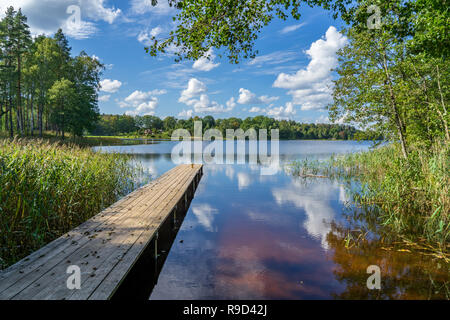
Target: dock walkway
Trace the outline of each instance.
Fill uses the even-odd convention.
[[[86,222],[10,267],[0,272],[0,300],[16,299],[21,300],[102,300],[111,299],[132,270],[134,265],[145,255],[155,255],[149,258],[157,260],[161,247],[168,247],[158,242],[158,237],[163,225],[174,226],[178,217],[186,212],[203,173],[203,165],[179,165],[149,184],[133,192]],[[67,285],[69,277],[73,276],[76,268],[81,272],[80,289],[74,289]]]

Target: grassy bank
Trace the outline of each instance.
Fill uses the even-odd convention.
[[[434,251],[447,255],[450,251],[450,148],[445,145],[436,145],[425,152],[418,150],[412,149],[407,160],[403,159],[398,145],[392,144],[366,152],[334,157],[325,162],[313,162],[309,161],[297,162],[293,164],[293,174],[306,177],[311,176],[322,176],[347,181],[357,181],[361,183],[361,188],[350,188],[355,203],[364,206],[374,206],[379,207],[377,220],[384,229],[397,236],[409,244],[414,243],[418,247],[428,248]]]
[[[90,149],[68,143],[50,142],[46,140],[13,140],[5,139],[0,141],[0,229],[1,233],[0,244],[0,268],[10,265],[93,216],[132,190],[137,172],[127,164],[128,158],[122,155],[93,153]]]

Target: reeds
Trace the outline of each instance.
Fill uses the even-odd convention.
[[[136,180],[137,170],[128,164],[128,158],[124,155],[95,153],[88,148],[84,148],[74,145],[47,142],[43,140],[0,140],[0,269],[13,263],[80,224],[134,189]]]
[[[426,151],[412,148],[407,160],[403,158],[398,145],[392,144],[369,151],[332,157],[329,161],[317,162],[305,161],[293,163],[292,174],[303,176],[321,174],[331,178],[349,182],[356,181],[360,183],[358,188],[353,188],[354,184],[347,183],[356,204],[366,206],[376,206],[381,209],[377,218],[383,228],[403,239],[408,243],[426,240],[438,252],[448,254],[450,250],[450,147],[443,143],[435,145]]]

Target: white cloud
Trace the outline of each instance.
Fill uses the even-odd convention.
[[[247,112],[254,113],[265,113],[265,109],[257,107],[253,107]]]
[[[216,58],[215,54],[213,52],[212,48],[207,51],[207,52],[204,57],[201,58],[194,62],[193,67],[193,69],[201,71],[210,71],[220,65],[220,63],[214,63],[214,59]]]
[[[207,91],[206,86],[203,82],[202,82],[195,78],[191,78],[188,83],[188,87],[186,89],[181,92],[181,95],[178,101],[189,105],[193,104],[190,101],[195,97]]]
[[[297,24],[289,26],[286,27],[281,30],[280,33],[284,34],[298,30],[300,28],[306,24],[304,23],[299,23],[301,24]]]
[[[277,107],[269,108],[266,110],[266,114],[271,117],[273,117],[276,119],[291,119],[296,113],[293,103],[289,102],[287,103],[286,104],[284,108],[283,106]]]
[[[297,58],[298,58],[298,53],[291,51],[275,51],[275,52],[268,54],[255,57],[255,58],[248,62],[248,65],[253,66],[260,66],[265,64],[272,65],[285,63],[293,60]]]
[[[236,104],[235,99],[236,98],[232,97],[226,102],[226,106],[230,109],[234,109],[235,106],[236,108]]]
[[[191,118],[193,114],[193,110],[184,110],[178,114],[178,117],[185,118]]]
[[[156,6],[152,6],[152,0],[132,0],[131,3],[131,11],[133,14],[140,15],[151,13],[161,15],[167,15],[171,13],[175,10],[173,7],[170,7],[167,0],[160,0]]]
[[[118,91],[122,85],[122,82],[121,82],[117,80],[105,79],[100,82],[101,89],[99,90],[101,91],[110,93],[114,93]]]
[[[241,191],[248,188],[250,185],[252,181],[251,182],[251,178],[249,174],[242,172],[240,172],[237,174],[238,186],[239,191]]]
[[[330,224],[336,220],[333,205],[337,194],[339,194],[339,201],[344,204],[348,199],[342,186],[337,183],[330,184],[329,182],[324,183],[319,181],[306,184],[294,179],[291,184],[285,187],[272,189],[272,193],[277,203],[281,205],[286,204],[291,204],[300,209],[304,210],[306,218],[302,225],[311,236],[319,240],[323,249],[328,250],[329,246],[327,238],[328,234],[332,231]]]
[[[306,68],[298,70],[295,74],[287,74],[283,73],[279,74],[273,85],[274,87],[281,88],[290,89],[288,94],[292,95],[294,105],[301,105],[302,110],[322,109],[331,101],[332,83],[332,77],[331,70],[336,67],[338,62],[336,52],[347,44],[347,38],[338,32],[335,27],[330,26],[327,31],[324,39],[320,39],[311,44],[310,49],[305,52],[311,60]]]
[[[137,40],[143,44],[148,46],[151,45],[152,41],[152,37],[156,37],[163,32],[163,29],[159,26],[155,27],[150,30],[144,30],[139,33],[137,37]]]
[[[265,95],[265,96],[258,97],[253,93],[249,90],[242,88],[240,88],[239,93],[239,97],[237,101],[237,103],[242,104],[268,104],[273,102],[279,99],[279,97],[270,97]]]
[[[94,54],[95,55],[90,56],[92,57],[92,59],[96,60],[104,65],[107,70],[111,70],[114,66],[114,64],[104,64],[100,58]]]
[[[103,102],[108,102],[110,99],[111,95],[102,95],[104,96],[99,96],[98,101]]]
[[[214,231],[213,229],[214,215],[218,214],[218,210],[217,209],[212,207],[208,204],[197,204],[192,207],[192,211],[193,213],[196,217],[200,225],[204,227],[206,231],[212,232]]]
[[[12,6],[17,9],[22,8],[23,13],[28,17],[28,21],[31,31],[34,35],[41,34],[52,35],[58,28],[62,28],[67,35],[74,38],[81,39],[87,38],[98,31],[93,22],[103,21],[112,24],[121,14],[121,10],[114,7],[107,6],[105,0],[48,0],[44,1],[28,0],[2,0],[0,3],[1,12],[0,17],[3,17],[5,7]],[[81,14],[81,20],[74,19],[77,14],[78,10],[67,10],[72,6],[78,6]]]
[[[191,78],[186,89],[182,91],[180,97],[178,101],[192,107],[196,113],[221,113],[231,111],[234,106],[232,102],[228,103],[226,108],[222,105],[215,101],[211,101],[206,93],[207,89],[206,85],[201,81],[195,78]]]
[[[147,92],[136,90],[122,101],[119,102],[119,106],[122,108],[134,108],[126,112],[126,114],[133,115],[154,115],[155,111],[159,104],[159,99],[153,95],[157,94],[161,94],[165,93],[165,90],[155,90]]]
[[[149,94],[157,96],[159,95],[163,95],[167,94],[167,90],[163,89],[154,89],[156,90],[149,91]]]

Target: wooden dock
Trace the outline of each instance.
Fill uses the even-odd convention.
[[[124,288],[133,289],[133,274],[137,273],[137,266],[145,260],[148,266],[143,269],[157,277],[159,258],[162,252],[166,252],[170,247],[166,230],[177,228],[179,221],[187,211],[203,173],[203,165],[179,165],[156,180],[130,194],[81,225],[10,267],[0,272],[0,300],[103,300],[115,298],[117,292],[121,296],[128,296]],[[72,273],[67,271],[70,266],[78,266],[81,273],[80,289],[68,288],[67,282]],[[154,264],[156,268],[148,268],[149,263]]]

